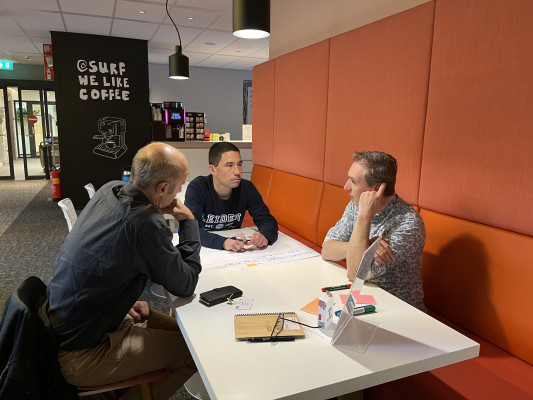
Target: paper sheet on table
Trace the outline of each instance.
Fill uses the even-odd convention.
[[[202,271],[199,277],[219,274],[251,267],[268,265],[320,256],[320,254],[296,240],[280,232],[276,243],[264,249],[259,249],[254,246],[245,246],[244,251],[238,252],[233,252],[202,247],[200,254]],[[234,236],[238,232],[242,232],[246,237],[250,236],[257,231],[252,228],[244,228],[239,230],[223,231],[218,231],[215,233],[228,237]]]
[[[373,296],[374,295],[362,295],[361,296],[360,291],[353,291],[352,293],[357,304],[374,305],[378,304]],[[339,297],[343,305],[347,302],[348,294],[340,294]]]
[[[301,308],[300,310],[318,316],[318,308],[319,298],[316,298]],[[332,304],[336,304],[335,302]]]
[[[318,308],[319,298],[316,298],[301,308],[300,310],[311,314],[318,315]]]

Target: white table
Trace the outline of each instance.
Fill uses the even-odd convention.
[[[475,357],[479,354],[479,344],[375,286],[365,286],[361,294],[372,294],[377,302],[377,312],[360,317],[380,324],[365,353],[343,350],[331,345],[330,340],[306,331],[306,338],[292,342],[252,343],[235,341],[233,317],[235,313],[296,311],[302,321],[316,326],[316,317],[300,311],[301,307],[321,295],[321,287],[346,283],[346,270],[318,257],[293,262],[252,268],[248,270],[231,272],[221,275],[207,276],[200,279],[194,296],[187,298],[167,296],[211,399],[237,400],[290,398],[295,399],[324,399],[352,392]],[[197,301],[200,292],[231,284],[243,290],[244,296],[254,299],[252,310],[240,311],[225,303],[208,308]],[[337,292],[333,292],[336,297],[336,309],[341,307]]]

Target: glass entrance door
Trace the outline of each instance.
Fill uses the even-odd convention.
[[[0,87],[0,179],[14,179],[14,169],[12,153],[12,142],[10,139],[11,133],[8,115],[10,115],[9,110],[9,106],[10,104],[7,87]]]
[[[34,90],[19,89],[17,99],[13,100],[15,119],[17,158],[21,160],[24,168],[24,179],[35,179],[46,178],[51,165],[59,166],[59,155],[57,135],[57,119],[55,103],[55,92],[43,89]]]

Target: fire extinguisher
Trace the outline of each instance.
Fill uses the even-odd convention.
[[[58,169],[54,166],[51,167],[50,178],[52,194],[52,200],[55,201],[59,201],[62,199],[61,180],[61,176],[60,169]]]

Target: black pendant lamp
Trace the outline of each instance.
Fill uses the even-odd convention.
[[[178,34],[179,44],[180,45],[176,45],[176,53],[170,56],[169,57],[169,78],[174,79],[189,79],[189,58],[182,53],[181,38],[177,27],[169,13],[168,8],[168,0],[166,0],[166,10],[167,14],[175,27]]]
[[[233,0],[233,35],[242,38],[253,39],[264,38],[270,36],[270,0]]]

